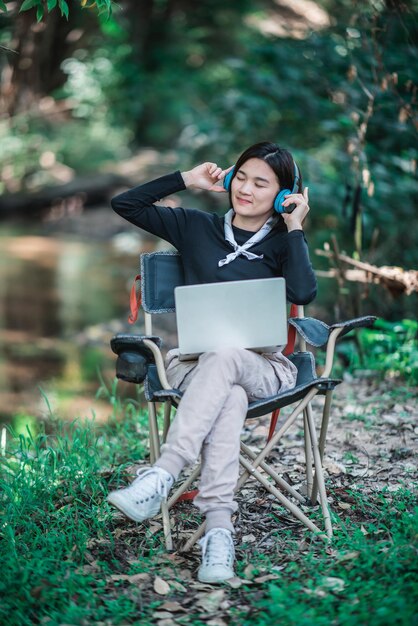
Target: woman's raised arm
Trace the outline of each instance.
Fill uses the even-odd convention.
[[[181,173],[186,187],[191,188],[212,191],[218,193],[225,193],[226,191],[221,183],[219,184],[225,176],[232,168],[232,166],[226,170],[222,170],[216,163],[206,162],[199,165],[190,170]]]

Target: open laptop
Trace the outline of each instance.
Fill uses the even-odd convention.
[[[268,278],[182,286],[174,289],[179,349],[179,359],[184,360],[195,359],[202,353],[228,347],[236,347],[250,349],[259,352],[281,351],[287,343],[287,311],[285,278]]]

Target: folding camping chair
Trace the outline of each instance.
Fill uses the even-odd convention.
[[[296,366],[298,371],[296,385],[292,390],[249,404],[247,418],[253,418],[272,413],[269,436],[263,449],[257,454],[241,441],[240,463],[243,469],[237,485],[238,491],[250,476],[254,478],[306,527],[327,541],[332,538],[332,527],[326,492],[322,463],[330,412],[332,391],[342,381],[331,377],[335,345],[337,338],[358,327],[371,326],[377,318],[370,316],[358,318],[329,326],[323,322],[303,315],[303,308],[292,305],[289,320],[289,343],[284,353]],[[123,380],[144,385],[144,392],[148,405],[150,452],[150,460],[152,464],[159,457],[161,444],[165,441],[170,425],[171,408],[179,404],[182,394],[179,390],[171,388],[167,380],[161,348],[161,338],[152,334],[152,315],[175,311],[174,287],[185,284],[180,254],[167,252],[141,254],[140,274],[135,278],[141,280],[141,288],[137,298],[134,282],[131,294],[131,322],[135,321],[141,301],[145,316],[145,335],[117,334],[111,341],[111,348],[118,356],[116,364],[116,376]],[[286,481],[266,462],[266,458],[299,416],[303,416],[302,422],[305,441],[306,473],[306,497]],[[196,467],[162,507],[163,525],[167,549],[173,549],[168,511],[178,500],[184,498],[187,491],[200,473],[200,467]],[[313,347],[326,347],[325,367],[320,377],[316,374],[314,354],[306,349],[306,342]],[[323,520],[323,530],[302,510],[301,505],[315,504],[320,503]],[[322,415],[319,424],[315,424],[311,406],[312,399],[316,396],[325,396]],[[294,404],[295,408],[276,432],[276,426],[280,408]],[[164,420],[161,435],[159,431],[157,407],[158,403],[164,403]],[[203,533],[202,524],[182,549],[187,551]],[[295,334],[299,334],[299,351],[294,350]]]

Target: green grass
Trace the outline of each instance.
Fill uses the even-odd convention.
[[[381,506],[376,510],[375,499],[369,500],[357,492],[359,508],[364,510],[365,517],[373,516],[372,521],[363,524],[353,521],[337,525],[337,532],[331,548],[310,547],[303,556],[294,551],[294,562],[290,562],[281,578],[269,584],[265,597],[258,602],[256,618],[243,620],[241,624],[272,624],[308,626],[323,626],[331,624],[342,626],[367,625],[374,626],[410,625],[418,623],[417,604],[418,595],[417,582],[417,511],[414,507],[416,500],[412,492],[403,490],[392,497],[382,496]]]
[[[114,421],[103,428],[76,422],[68,427],[60,426],[54,435],[40,434],[34,439],[28,429],[26,436],[10,437],[2,464],[0,484],[1,501],[1,558],[3,574],[0,581],[0,594],[3,600],[0,606],[0,623],[22,625],[40,623],[41,617],[50,617],[53,623],[65,622],[74,624],[99,619],[101,615],[118,620],[136,607],[111,597],[102,599],[101,591],[106,575],[119,570],[115,556],[112,515],[105,501],[109,483],[118,483],[125,467],[144,454],[144,421],[130,411],[130,419],[119,422]],[[85,573],[82,568],[91,561],[87,548],[93,542],[97,542],[100,577]],[[135,571],[142,571],[151,565],[147,560],[147,565],[138,564]]]
[[[1,532],[0,623],[10,626],[23,626],[35,624],[112,625],[157,623],[151,614],[166,600],[184,602],[188,595],[197,593],[182,576],[181,571],[164,551],[160,535],[151,533],[150,528],[119,521],[105,501],[109,488],[125,480],[127,466],[145,455],[145,417],[131,404],[125,412],[125,420],[113,420],[105,426],[76,422],[66,428],[56,423],[56,434],[10,436],[2,462],[0,484]],[[236,589],[225,587],[231,622],[245,625],[318,626],[333,624],[344,626],[367,626],[409,625],[416,623],[417,589],[417,518],[416,501],[408,484],[396,492],[382,491],[374,493],[360,487],[350,492],[352,508],[337,518],[335,539],[330,547],[311,539],[309,534],[278,527],[274,549],[268,553],[237,545],[237,574],[248,578],[247,565],[253,565],[252,580],[256,574],[277,573],[277,580],[257,583],[253,580]],[[137,585],[128,585],[114,575],[145,573],[162,575],[182,583],[187,592],[172,587],[169,595],[162,597]],[[195,601],[187,603],[187,612],[175,614],[176,624],[203,624],[211,617]]]

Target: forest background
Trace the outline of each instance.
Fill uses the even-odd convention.
[[[297,1],[245,0],[226,4],[217,0],[196,3],[183,0],[125,1],[114,5],[102,0],[103,11],[95,3],[73,2],[69,12],[66,2],[48,2],[50,14],[36,13],[47,4],[38,0],[2,3],[9,10],[0,14],[1,73],[1,192],[32,191],[58,180],[58,163],[68,167],[75,176],[111,168],[143,147],[174,151],[177,166],[188,167],[207,158],[228,165],[246,144],[268,138],[289,147],[295,154],[311,192],[313,206],[309,231],[313,247],[321,245],[334,231],[343,248],[374,263],[412,268],[416,262],[416,232],[411,227],[416,197],[416,52],[417,28],[413,2]],[[390,315],[402,314],[409,305],[391,302]],[[110,17],[106,9],[107,5],[114,7]]]

